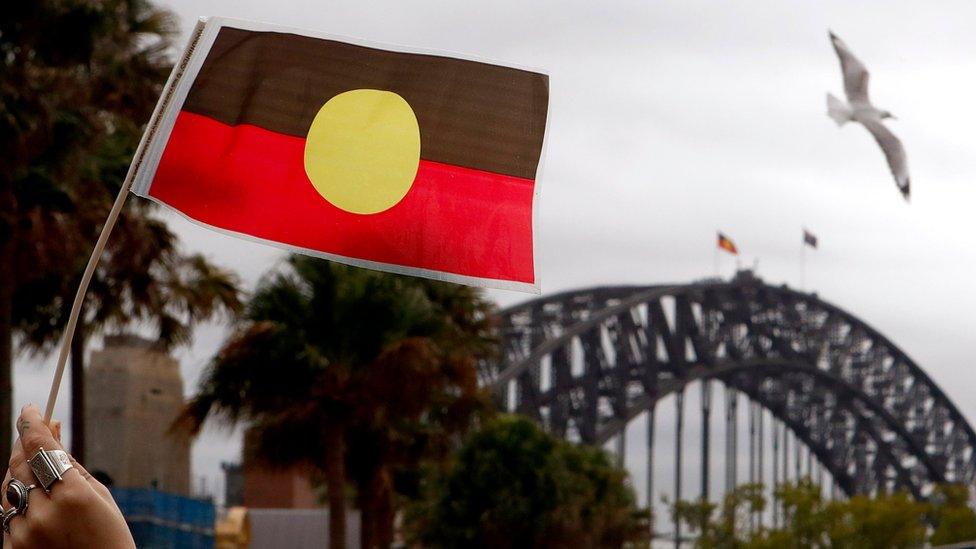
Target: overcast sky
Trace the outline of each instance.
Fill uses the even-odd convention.
[[[929,4],[914,2],[717,2],[467,1],[380,2],[289,0],[180,0],[164,3],[180,16],[185,34],[200,15],[220,15],[265,21],[380,42],[456,52],[542,69],[550,75],[551,101],[538,236],[538,266],[544,293],[599,284],[682,282],[712,275],[716,228],[734,238],[746,265],[758,261],[760,276],[772,282],[799,285],[801,226],[806,226],[820,238],[821,249],[807,254],[807,287],[878,328],[917,361],[971,419],[975,417],[971,311],[976,310],[976,222],[972,213],[976,198],[976,146],[969,129],[976,117],[976,39],[971,26],[976,9],[970,2]],[[827,37],[828,28],[839,34],[870,69],[873,102],[899,117],[888,125],[906,143],[912,180],[912,204],[906,204],[897,192],[880,150],[862,127],[838,127],[825,115],[825,92],[843,96],[838,64]],[[203,252],[220,265],[237,271],[249,287],[282,256],[273,249],[205,231],[175,216],[167,216],[189,250]],[[238,459],[238,437],[212,430],[195,444],[194,476],[206,476],[209,487],[223,485],[218,462]],[[192,348],[180,352],[188,395],[193,392],[202,367],[226,334],[221,326],[201,328]],[[17,402],[40,401],[47,390],[52,368],[25,363],[17,371]],[[490,293],[500,304],[511,304],[531,296],[501,291]],[[722,274],[731,275],[735,262],[723,256]],[[58,417],[67,418],[67,396],[59,402]]]

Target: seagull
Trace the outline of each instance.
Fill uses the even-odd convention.
[[[901,142],[881,121],[887,118],[896,118],[888,111],[879,109],[871,104],[868,94],[869,73],[862,62],[856,58],[844,42],[832,32],[829,32],[830,39],[840,61],[847,104],[828,92],[827,97],[828,116],[841,126],[847,122],[852,121],[860,123],[870,132],[881,148],[885,155],[896,184],[907,202],[910,196],[910,181],[905,150]]]

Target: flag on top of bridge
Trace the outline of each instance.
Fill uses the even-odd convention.
[[[539,292],[534,262],[534,209],[538,195],[537,174],[548,116],[548,75],[533,71],[398,48],[385,49],[259,23],[213,18],[199,25],[157,108],[134,179],[133,192],[166,205],[207,226],[288,249],[362,267],[482,286]]]
[[[815,249],[818,247],[818,240],[816,236],[808,230],[804,228],[803,231],[803,243]]]
[[[734,255],[738,255],[738,251],[737,248],[731,239],[722,233],[718,231],[718,247]]]

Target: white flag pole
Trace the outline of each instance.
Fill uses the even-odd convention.
[[[45,414],[45,423],[51,420],[58,393],[83,302],[91,279],[104,250],[105,246],[122,210],[132,184],[131,172],[126,178],[104,225],[80,282],[70,313],[63,340],[54,377],[48,398]]]
[[[197,24],[179,61],[174,67],[151,116],[146,131],[143,135],[134,155],[133,159],[116,199],[102,229],[82,277],[67,322],[55,372],[48,398],[44,418],[45,422],[50,422],[53,413],[83,302],[92,277],[103,253],[109,237],[117,222],[127,198],[138,170],[142,163],[148,144],[155,135],[159,125],[160,116],[170,104],[176,83],[183,75],[190,58],[205,26],[205,20],[201,19]]]

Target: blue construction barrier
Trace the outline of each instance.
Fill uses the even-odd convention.
[[[148,549],[165,549],[176,548],[209,549],[214,546],[214,530],[216,511],[212,501],[191,498],[163,492],[149,488],[112,488],[111,491],[123,514],[138,547]]]

